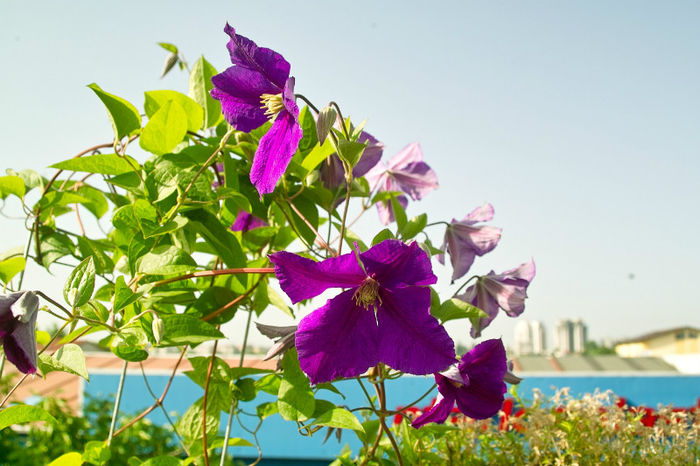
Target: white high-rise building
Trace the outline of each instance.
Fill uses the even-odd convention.
[[[544,354],[545,350],[545,334],[544,327],[540,321],[519,321],[516,325],[514,331],[515,353],[519,355],[538,354]]]
[[[572,320],[561,320],[554,326],[554,350],[557,355],[564,355],[574,353],[584,353],[587,341],[587,327],[582,320],[570,321]]]

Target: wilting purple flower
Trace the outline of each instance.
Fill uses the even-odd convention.
[[[422,151],[418,143],[414,142],[404,148],[385,164],[380,162],[365,175],[373,190],[382,191],[400,191],[406,194],[413,200],[419,200],[430,191],[438,187],[437,175],[427,164],[422,161]],[[381,222],[385,225],[393,221],[390,201],[382,201],[377,204]],[[407,202],[406,198],[398,197],[399,201],[403,204]]]
[[[261,219],[245,211],[240,210],[234,222],[230,228],[231,231],[241,231],[245,233],[247,231],[266,226],[269,224],[262,219]]]
[[[446,229],[443,245],[441,249],[449,254],[453,270],[452,279],[453,281],[465,275],[473,263],[475,256],[482,256],[495,248],[501,236],[501,228],[483,225],[476,225],[477,223],[493,220],[494,210],[491,204],[487,203],[475,209],[460,221],[453,219]],[[437,259],[444,264],[444,254],[440,254]]]
[[[379,162],[383,154],[384,144],[380,142],[369,133],[362,131],[357,142],[368,143],[358,163],[353,168],[352,173],[354,178],[363,176]],[[322,163],[319,170],[321,179],[324,185],[328,189],[333,189],[345,183],[345,172],[341,161],[337,154],[332,154],[327,160]]]
[[[27,292],[18,292],[0,296],[0,337],[6,357],[10,361],[22,372],[28,374],[37,372],[37,355],[35,329],[39,303],[38,298],[34,292]]]
[[[536,272],[535,264],[532,259],[528,262],[522,264],[518,267],[499,274],[490,271],[487,275],[478,278],[476,283],[468,288],[464,294],[457,296],[457,298],[472,304],[485,312],[489,316],[480,319],[477,325],[472,327],[471,334],[474,338],[480,336],[482,330],[487,327],[496,316],[500,307],[511,317],[516,317],[524,311],[524,301],[527,297],[526,291]]]
[[[224,115],[227,121],[237,130],[247,132],[262,126],[268,119],[273,120],[272,126],[261,139],[253,161],[250,176],[251,181],[261,195],[272,192],[277,182],[284,172],[302,137],[302,130],[298,122],[299,110],[295,102],[294,89],[294,78],[289,76],[290,64],[279,54],[273,50],[257,46],[254,42],[243,36],[236,34],[235,29],[227,24],[224,30],[231,38],[227,46],[233,66],[211,78],[214,85],[210,95],[221,102]]]
[[[493,339],[482,342],[464,355],[458,364],[441,373],[435,374],[435,379],[438,386],[439,394],[435,403],[431,408],[413,421],[412,426],[418,428],[429,422],[443,423],[450,414],[455,402],[459,410],[465,415],[474,419],[485,419],[496,415],[503,404],[506,387],[504,380],[507,370],[507,366],[505,349],[500,339]]]
[[[385,240],[363,253],[354,252],[317,262],[283,251],[270,255],[281,287],[294,303],[317,296],[329,288],[342,288],[347,289],[301,320],[296,335],[295,343],[301,367],[313,384],[326,382],[338,377],[353,377],[382,362],[394,369],[413,374],[428,374],[443,370],[455,361],[454,344],[445,330],[430,313],[430,291],[426,286],[437,282],[428,257],[415,242],[409,246],[397,240]]]

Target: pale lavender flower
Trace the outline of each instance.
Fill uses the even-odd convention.
[[[302,319],[297,330],[295,342],[301,367],[314,385],[341,377],[355,377],[381,362],[394,369],[409,373],[422,375],[442,371],[455,361],[454,344],[445,330],[430,313],[430,292],[427,286],[436,282],[428,256],[414,241],[410,246],[396,240],[385,240],[363,253],[353,252],[319,262],[282,251],[269,256],[282,289],[294,303],[317,296],[329,288],[341,288],[345,290]]]
[[[435,172],[422,160],[422,151],[418,143],[414,142],[403,149],[386,163],[380,162],[365,175],[372,189],[378,191],[399,191],[404,193],[414,200],[419,200],[429,192],[439,186]],[[389,201],[382,201],[377,204],[381,221],[385,225],[393,221],[393,213]],[[408,201],[404,198],[402,203]],[[403,200],[399,197],[400,202]]]
[[[489,316],[481,318],[477,324],[472,327],[471,334],[474,338],[480,336],[482,330],[487,327],[496,316],[499,308],[503,309],[509,317],[516,317],[524,311],[524,302],[527,297],[527,288],[535,276],[536,272],[534,260],[522,264],[518,267],[499,274],[490,271],[487,275],[479,277],[476,283],[468,288],[463,294],[456,297],[475,306],[484,311]]]
[[[443,245],[441,249],[449,254],[453,270],[452,279],[453,281],[465,275],[473,263],[476,256],[482,256],[495,248],[500,239],[502,229],[495,227],[477,224],[481,222],[493,220],[494,210],[491,204],[487,203],[475,209],[460,221],[453,219],[446,229]],[[437,259],[444,264],[444,254],[440,254]]]
[[[474,419],[484,419],[494,416],[502,407],[506,390],[504,380],[507,370],[506,352],[501,339],[493,339],[482,342],[464,355],[458,364],[441,373],[435,374],[435,379],[438,386],[439,394],[433,406],[412,422],[413,428],[418,428],[430,422],[443,423],[448,418],[455,403],[460,411],[465,415]]]
[[[38,311],[39,301],[37,296],[34,292],[29,291],[25,292],[18,292],[0,296],[0,338],[3,344],[3,348],[7,359],[15,365],[19,371],[28,374],[36,373],[37,367],[37,355],[35,329]]]
[[[358,142],[363,143],[368,143],[360,159],[353,169],[352,172],[354,179],[363,176],[379,162],[383,154],[384,144],[380,142],[369,133],[362,131],[358,138]],[[328,189],[334,189],[345,183],[345,172],[341,161],[337,154],[333,153],[327,160],[323,161],[319,168],[319,174],[324,186]]]
[[[302,135],[302,130],[298,121],[299,110],[294,97],[294,78],[289,76],[290,65],[281,55],[270,49],[259,47],[252,41],[243,36],[236,34],[235,29],[227,24],[224,31],[231,37],[227,46],[233,66],[211,78],[214,87],[211,91],[211,97],[220,101],[225,118],[234,128],[240,131],[249,132],[261,126],[269,119],[273,121],[272,126],[260,141],[253,162],[250,174],[251,181],[261,195],[272,192],[277,182],[284,172],[297,148]]]

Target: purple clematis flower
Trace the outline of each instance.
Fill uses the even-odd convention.
[[[419,200],[429,192],[439,186],[435,172],[422,160],[422,151],[418,143],[414,142],[403,149],[385,164],[380,162],[365,175],[373,190],[382,191],[400,191],[406,194],[413,200]],[[377,204],[381,222],[385,225],[393,221],[393,213],[390,209],[392,205],[387,201],[383,201]],[[400,195],[399,202],[407,204],[407,199]]]
[[[0,337],[6,357],[22,372],[28,374],[35,373],[37,369],[37,355],[35,329],[38,311],[39,301],[37,295],[30,291],[25,292],[18,292],[0,296]]]
[[[477,282],[466,290],[464,294],[457,296],[457,298],[472,304],[485,312],[488,316],[481,319],[476,326],[472,327],[471,334],[475,339],[480,335],[482,330],[488,326],[497,315],[499,307],[505,311],[508,316],[515,317],[521,314],[524,310],[524,301],[527,297],[526,291],[536,272],[534,260],[522,264],[518,267],[499,274],[490,271],[487,275],[478,278]]]
[[[354,252],[317,262],[283,251],[270,255],[281,287],[294,303],[317,296],[330,287],[347,289],[302,319],[297,330],[295,341],[301,367],[313,384],[327,382],[339,377],[355,377],[381,362],[394,369],[409,373],[422,375],[440,371],[455,362],[454,344],[445,330],[430,313],[430,292],[427,286],[436,282],[428,256],[415,242],[409,246],[397,240],[385,240],[363,253]]]
[[[232,231],[240,231],[244,233],[250,230],[266,226],[269,226],[267,222],[245,211],[241,210],[237,215],[235,220],[229,229]]]
[[[384,144],[380,142],[369,133],[362,131],[358,138],[358,142],[363,143],[368,143],[358,163],[353,168],[352,173],[354,178],[363,176],[379,162],[383,154]],[[333,189],[345,184],[345,172],[342,164],[337,154],[332,154],[329,158],[320,165],[320,177],[324,185],[328,189]]]
[[[506,390],[504,380],[507,370],[506,352],[501,339],[493,339],[482,342],[464,355],[458,364],[443,372],[435,374],[435,379],[438,386],[439,394],[433,406],[412,422],[413,428],[418,428],[430,422],[442,423],[448,418],[455,403],[460,411],[467,416],[476,419],[484,419],[494,416],[502,407]]]
[[[261,195],[272,192],[277,182],[284,172],[297,148],[302,135],[302,130],[298,121],[299,110],[294,97],[294,78],[289,76],[290,64],[278,53],[270,49],[259,47],[252,41],[236,33],[234,28],[226,24],[224,31],[231,37],[227,46],[233,66],[211,78],[214,87],[211,91],[211,97],[220,101],[225,118],[234,128],[240,131],[249,132],[261,126],[270,119],[274,124],[261,139],[253,161],[250,176],[251,181]]]
[[[451,223],[446,230],[442,250],[448,252],[453,269],[452,280],[453,281],[465,275],[473,263],[476,256],[482,256],[495,248],[501,237],[501,229],[495,227],[475,224],[482,222],[493,220],[494,210],[491,204],[487,203],[475,209],[460,221],[453,219]],[[444,254],[440,254],[437,259],[444,265]]]

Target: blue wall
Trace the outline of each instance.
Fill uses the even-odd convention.
[[[669,376],[567,376],[528,377],[520,384],[519,391],[523,399],[531,398],[533,388],[538,388],[550,396],[554,391],[553,387],[570,387],[572,396],[610,389],[617,395],[625,397],[631,405],[655,406],[660,403],[683,407],[695,405],[700,394],[700,376],[677,375]],[[324,429],[309,437],[299,436],[295,423],[282,420],[279,415],[273,415],[265,420],[258,436],[265,457],[320,459],[334,458],[346,442],[355,451],[362,445],[352,432],[344,431],[340,445],[333,436],[323,445]],[[387,382],[387,406],[392,408],[412,402],[424,393],[433,382],[432,377],[405,377],[398,380]],[[203,390],[183,375],[177,375],[165,400],[165,408],[170,413],[174,411],[181,415],[197,399],[202,396]],[[129,374],[126,379],[120,411],[134,415],[153,404],[153,399],[147,390],[141,374]],[[351,407],[366,406],[367,402],[357,382],[353,380],[339,382],[335,384],[345,395],[345,399],[329,391],[321,390],[317,397]],[[91,374],[90,382],[84,385],[85,394],[104,397],[116,392],[120,375],[116,374]],[[150,375],[147,380],[157,397],[161,394],[169,377],[165,375]],[[274,399],[261,391],[260,396],[252,403],[243,403],[243,409],[249,412],[255,412],[255,405]],[[237,457],[256,457],[256,449],[236,447],[229,450]],[[251,436],[240,428],[234,419],[231,437],[240,437],[253,442]],[[147,416],[155,423],[166,423],[165,417],[159,409]],[[250,429],[256,426],[256,418],[241,416]],[[425,406],[436,395],[436,390],[418,405]],[[225,430],[226,416],[222,414],[221,431]],[[365,384],[368,390],[372,389],[371,385]]]

